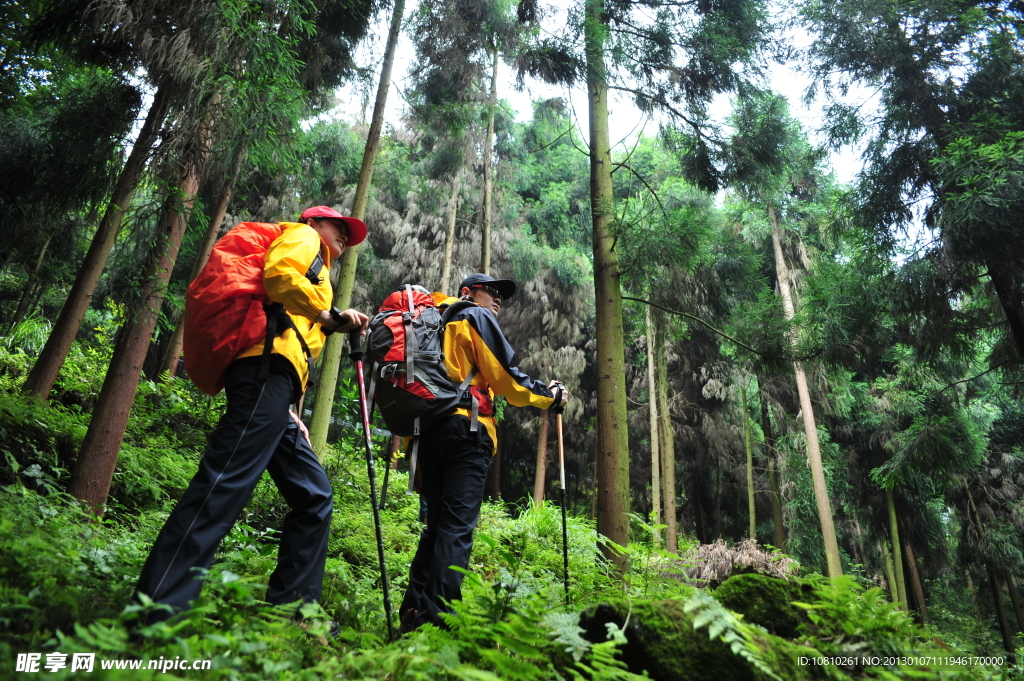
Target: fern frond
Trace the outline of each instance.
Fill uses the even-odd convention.
[[[684,606],[684,610],[689,613],[694,613],[694,630],[707,626],[710,639],[717,638],[730,647],[733,653],[743,658],[753,666],[775,681],[782,681],[778,675],[771,669],[762,657],[762,652],[754,640],[754,633],[765,631],[759,627],[742,622],[741,617],[726,608],[705,592],[697,590]]]

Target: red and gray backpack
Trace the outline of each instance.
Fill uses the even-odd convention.
[[[471,431],[477,430],[478,401],[468,387],[476,372],[476,368],[457,386],[450,381],[444,362],[443,337],[445,324],[457,311],[474,304],[466,301],[459,301],[439,310],[428,290],[420,286],[407,284],[387,297],[370,323],[366,343],[367,363],[372,366],[368,402],[378,407],[389,430],[399,436],[414,436],[410,462],[415,469],[419,434],[460,406],[472,410]]]

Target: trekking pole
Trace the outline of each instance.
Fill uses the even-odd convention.
[[[376,491],[376,485],[374,461],[369,420],[369,408],[367,404],[362,360],[364,355],[362,347],[361,330],[357,328],[349,333],[350,343],[350,357],[355,363],[356,372],[360,396],[360,403],[370,490],[370,497],[374,523],[383,590],[383,600],[388,632],[389,641],[395,641],[393,625],[391,615],[391,604],[385,558],[381,523]]]
[[[560,479],[561,511],[562,521],[563,572],[565,597],[565,605],[569,605],[569,574],[567,524],[566,495],[566,481],[565,474],[562,418],[563,406],[553,408],[556,417]]]
[[[378,508],[384,511],[386,501],[389,477],[390,472],[394,455],[393,448],[394,446],[393,437],[388,440],[386,447],[385,463],[386,465],[384,477],[381,490],[380,501]]]

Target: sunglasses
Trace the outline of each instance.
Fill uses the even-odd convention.
[[[487,293],[495,299],[499,301],[502,300],[502,296],[500,292],[493,288],[485,285],[481,285],[474,287],[474,290],[482,290]]]

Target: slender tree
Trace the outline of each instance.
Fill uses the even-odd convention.
[[[72,472],[68,493],[84,502],[98,517],[103,515],[124,432],[134,399],[142,368],[157,321],[165,292],[188,222],[189,213],[197,191],[201,172],[209,152],[209,138],[201,128],[200,146],[185,163],[180,182],[168,196],[161,218],[164,227],[150,252],[143,274],[143,284],[115,349],[87,432]]]
[[[247,144],[244,139],[237,144],[237,149],[210,217],[206,232],[198,250],[198,254],[189,276],[189,283],[197,277],[208,260],[221,228],[233,193],[234,185],[240,171],[246,150]],[[176,323],[160,364],[158,375],[175,376],[183,348],[184,330],[184,315],[180,315]]]
[[[535,470],[534,474],[533,497],[534,504],[541,504],[544,499],[548,441],[549,433],[549,415],[547,410],[541,410],[539,421]]]
[[[365,217],[377,154],[380,147],[380,135],[394,61],[404,10],[404,0],[396,0],[393,9],[387,43],[370,126],[364,151],[351,215],[361,220]],[[325,446],[341,362],[343,334],[334,334],[328,338],[323,351],[320,383],[317,391],[310,430],[310,440],[315,452],[321,452]],[[342,310],[350,308],[360,244],[347,249],[342,257],[339,278],[334,297],[334,306]]]
[[[652,505],[651,522],[653,526],[661,525],[661,511],[662,503],[660,447],[661,436],[660,431],[661,425],[658,406],[660,395],[656,378],[657,353],[655,349],[657,334],[655,330],[651,308],[648,304],[645,308],[645,322],[647,357],[648,404],[652,475],[651,486],[651,501]],[[661,544],[659,531],[654,532],[653,541],[656,546]]]
[[[47,399],[84,317],[117,236],[125,213],[141,178],[152,147],[156,141],[169,108],[171,99],[166,86],[156,92],[143,125],[115,185],[108,208],[95,233],[84,261],[45,345],[23,385],[23,392],[42,400]]]
[[[666,529],[665,550],[672,552],[678,551],[676,466],[675,453],[675,438],[671,413],[671,404],[669,398],[669,381],[667,355],[667,335],[665,331],[665,325],[656,323],[656,332],[655,343],[657,362],[657,374],[656,378],[658,407],[660,423],[660,435],[659,446],[661,461],[664,519]]]

